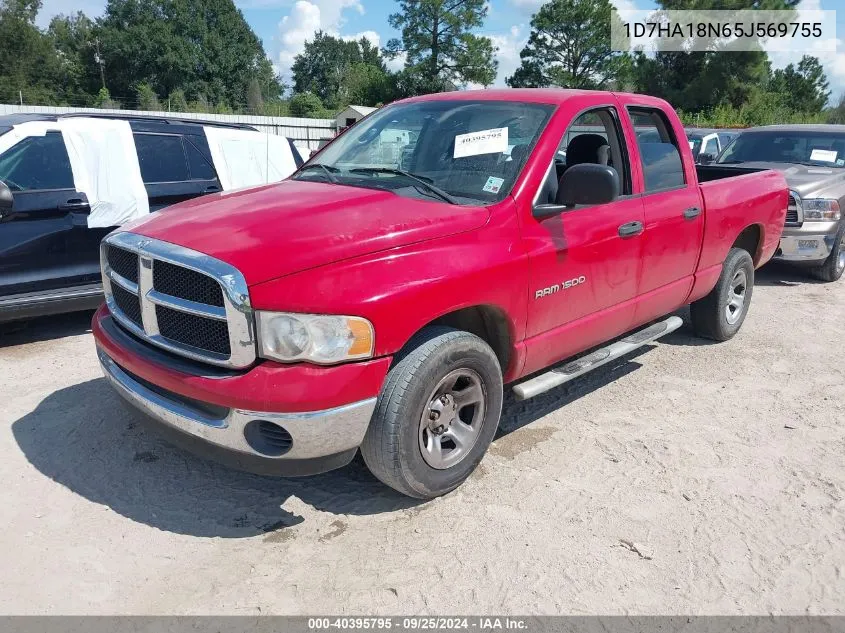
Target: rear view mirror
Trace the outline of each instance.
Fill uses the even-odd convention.
[[[13,207],[13,195],[10,189],[6,183],[0,180],[0,217],[2,217],[10,215]]]
[[[563,174],[560,179],[556,200],[557,204],[567,206],[604,204],[613,201],[619,197],[621,188],[619,176],[615,169],[609,166],[589,163],[572,165]]]

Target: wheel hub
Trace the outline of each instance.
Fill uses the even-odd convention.
[[[477,440],[485,412],[486,390],[479,374],[470,369],[459,369],[451,372],[442,379],[431,393],[428,404],[421,415],[419,431],[419,443],[422,456],[428,465],[436,469],[446,469],[459,462],[467,456]]]

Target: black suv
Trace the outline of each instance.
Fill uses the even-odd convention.
[[[44,136],[29,136],[0,154],[0,178],[9,188],[2,187],[7,202],[0,201],[0,322],[94,308],[102,301],[99,259],[99,242],[112,228],[88,228],[86,219],[90,210],[86,196],[76,191],[70,162],[61,133],[49,131]],[[32,121],[54,122],[62,118],[77,116],[127,120],[130,124],[151,212],[181,201],[222,190],[202,126],[225,127],[254,130],[252,126],[223,124],[209,121],[88,114],[0,116],[0,136],[11,131],[13,126]],[[288,138],[297,168],[302,164],[301,156]],[[13,198],[9,208],[9,192]]]

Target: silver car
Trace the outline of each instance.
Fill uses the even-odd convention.
[[[845,270],[845,224],[842,219],[842,207],[845,203],[845,125],[795,125],[767,126],[746,130],[729,145],[718,158],[717,165],[772,168],[783,172],[791,190],[786,222],[775,259],[806,267],[818,278],[825,281],[834,281],[840,278]]]

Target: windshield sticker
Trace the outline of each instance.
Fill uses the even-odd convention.
[[[838,151],[819,149],[813,149],[811,153],[810,160],[815,161],[832,162],[836,162]]]
[[[508,147],[508,127],[500,128],[479,131],[466,134],[458,135],[455,138],[453,158],[457,158],[473,156],[492,153],[505,153]]]
[[[496,177],[490,176],[487,181],[483,188],[483,191],[495,194],[499,192],[504,181],[504,179]]]
[[[842,159],[840,158],[836,160],[836,164],[837,166],[841,166],[845,165],[845,159]]]

